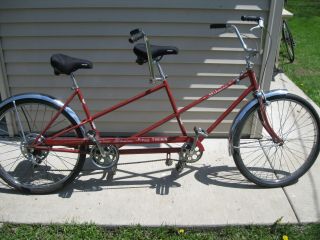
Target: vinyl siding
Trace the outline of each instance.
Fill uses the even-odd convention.
[[[129,31],[138,27],[143,29],[149,36],[153,44],[177,46],[180,50],[179,55],[165,56],[161,62],[165,73],[169,75],[168,79],[178,106],[182,107],[232,78],[237,77],[245,67],[244,54],[235,35],[221,30],[209,30],[209,23],[226,22],[237,24],[246,36],[247,44],[254,47],[261,42],[260,37],[248,31],[253,24],[239,21],[241,15],[255,15],[265,17],[266,23],[270,22],[272,0],[231,0],[219,1],[205,0],[197,1],[187,0],[165,1],[141,0],[137,1],[125,0],[102,1],[30,0],[3,0],[0,4],[0,30],[3,59],[9,95],[27,92],[38,92],[50,94],[64,101],[70,93],[71,81],[65,76],[54,76],[49,60],[52,53],[62,53],[93,61],[95,67],[91,70],[77,70],[76,75],[92,113],[102,109],[145,90],[151,86],[148,82],[148,70],[146,65],[140,66],[135,63],[135,57],[132,51],[133,45],[128,43]],[[165,92],[158,92],[96,121],[97,126],[104,132],[113,135],[127,135],[140,130],[172,113]],[[188,131],[192,132],[193,126],[208,127],[212,121],[218,117],[244,89],[248,81],[244,81],[192,109],[181,117]],[[222,123],[211,136],[226,136],[233,118],[248,99],[246,99]],[[177,122],[173,120],[152,132],[159,134],[176,134],[179,130]],[[255,69],[259,77],[265,56],[256,58]],[[81,117],[85,117],[76,101],[70,105]],[[271,79],[266,79],[264,84],[267,88]]]

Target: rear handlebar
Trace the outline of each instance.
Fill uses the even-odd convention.
[[[129,38],[129,42],[132,43],[133,43],[141,39],[145,36],[144,32],[140,29],[135,29],[131,31],[130,32],[131,37]]]

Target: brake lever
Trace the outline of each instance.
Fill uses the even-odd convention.
[[[256,25],[258,26],[255,26],[249,29],[250,32],[252,32],[256,29],[260,29],[260,26]]]
[[[260,19],[258,23],[259,24],[251,28],[250,29],[249,31],[251,32],[256,29],[263,29],[264,27],[264,20],[262,19]]]

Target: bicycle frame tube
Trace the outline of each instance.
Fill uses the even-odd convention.
[[[174,143],[192,141],[193,137],[188,137],[185,129],[180,118],[180,115],[197,105],[244,79],[249,78],[251,83],[248,87],[227,109],[224,113],[220,115],[213,124],[208,127],[207,132],[211,133],[235,107],[251,92],[257,91],[259,88],[253,70],[249,69],[238,77],[229,81],[219,88],[213,90],[199,99],[180,109],[177,108],[174,98],[168,83],[165,80],[160,84],[131,98],[123,101],[113,106],[95,114],[91,115],[82,95],[82,93],[79,88],[76,88],[73,94],[68,99],[64,105],[52,119],[41,135],[43,135],[50,127],[54,121],[63,110],[71,101],[77,95],[86,114],[86,119],[82,120],[80,124],[64,129],[52,136],[46,138],[44,143],[48,146],[72,146],[84,144],[94,144],[87,138],[58,138],[61,136],[87,123],[91,125],[92,129],[96,130],[93,121],[98,118],[146,96],[164,88],[166,91],[173,110],[173,113],[155,123],[130,137],[124,138],[107,138],[98,136],[100,144],[113,144],[122,146],[128,144],[170,143]],[[182,136],[170,137],[144,137],[142,136],[174,118],[176,118],[180,128]],[[73,152],[78,150],[73,150],[65,149],[68,151]],[[40,149],[45,147],[37,145]],[[204,138],[200,138],[200,143]],[[66,150],[60,149],[59,151],[64,151]],[[46,148],[53,150],[53,148]]]

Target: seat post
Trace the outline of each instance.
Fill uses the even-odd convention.
[[[73,73],[71,73],[70,76],[73,82],[73,89],[78,89],[79,87]]]
[[[159,62],[160,61],[155,61],[156,65],[162,80],[164,80],[168,77],[167,76],[164,72]]]

